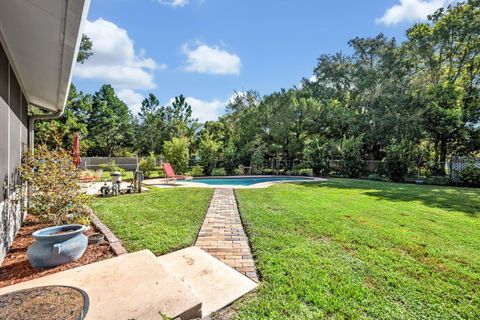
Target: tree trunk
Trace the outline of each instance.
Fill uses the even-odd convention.
[[[446,139],[441,139],[440,141],[440,145],[439,162],[440,162],[437,167],[437,173],[442,176],[446,175],[445,174],[445,167],[447,152],[447,143]]]

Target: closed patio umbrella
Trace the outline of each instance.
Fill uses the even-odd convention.
[[[80,156],[80,149],[79,140],[79,136],[76,132],[74,135],[73,146],[73,163],[78,167],[81,161]]]

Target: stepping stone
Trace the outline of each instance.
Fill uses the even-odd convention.
[[[182,280],[202,302],[202,317],[206,317],[212,313],[223,308],[257,287],[256,283],[247,277],[215,258],[198,247],[190,247],[162,256],[157,259],[169,270]]]
[[[72,269],[0,289],[0,294],[38,286],[57,285],[71,286],[80,288],[87,292],[90,302],[89,310],[85,319],[97,320],[126,319],[162,319],[162,314],[171,318],[192,319],[200,317],[202,304],[200,299],[193,294],[191,290],[179,278],[175,276],[176,272],[170,272],[158,259],[155,255],[148,250],[144,250]]]

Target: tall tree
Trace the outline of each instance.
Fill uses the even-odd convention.
[[[91,149],[90,154],[98,156],[106,156],[110,157],[117,154],[126,148],[132,147],[133,141],[133,135],[132,116],[126,104],[117,97],[114,90],[111,85],[103,85],[100,90],[94,94],[93,99],[92,111],[90,120],[91,124],[89,132],[89,138],[95,141],[95,145]]]
[[[197,121],[197,119],[192,118],[192,110],[191,106],[183,95],[181,95],[174,98],[174,100],[170,105],[166,107],[166,119],[169,124],[170,133],[171,137],[182,137],[186,135],[189,127],[192,123]]]
[[[468,124],[480,123],[479,101],[480,49],[480,0],[471,0],[464,3],[449,6],[446,10],[442,8],[429,17],[429,22],[417,24],[407,31],[408,41],[407,45],[410,50],[413,63],[415,67],[415,81],[417,94],[423,97],[424,112],[423,118],[428,135],[433,140],[437,153],[437,161],[446,161],[447,154],[454,153],[459,149],[468,152],[471,147],[466,146],[462,147],[464,138],[468,136],[470,141],[479,134],[475,127]]]
[[[77,62],[82,63],[82,64],[92,56],[93,54],[92,50],[93,44],[91,40],[87,35],[83,34],[82,37],[78,55],[77,58]]]
[[[150,93],[149,96],[142,101],[141,109],[138,115],[140,123],[139,124],[136,136],[138,137],[137,146],[141,154],[147,155],[152,152],[159,154],[163,148],[164,136],[166,132],[165,109],[160,103],[158,99],[154,94]]]
[[[57,119],[40,121],[35,122],[35,140],[47,145],[52,148],[57,147],[58,144],[67,149],[71,149],[73,141],[73,134],[78,133],[82,136],[81,143],[81,150],[82,154],[87,153],[89,148],[92,144],[92,141],[82,139],[87,137],[90,121],[90,113],[92,109],[92,96],[76,90],[76,87],[72,84],[69,91],[69,95],[66,104],[65,109],[61,117]]]

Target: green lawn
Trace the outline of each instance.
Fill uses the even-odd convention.
[[[235,305],[238,319],[320,319],[324,318],[343,319],[371,318],[378,319],[480,319],[480,189],[474,189],[411,185],[341,179],[335,179],[328,182],[313,184],[283,184],[264,189],[240,190],[236,192],[242,214],[262,278],[262,283],[258,291]]]
[[[154,254],[159,255],[192,245],[195,240],[206,212],[214,189],[195,189],[179,188],[177,189],[152,189],[146,193],[106,198],[96,198],[92,208],[98,216],[121,240],[128,251],[135,251],[149,248]]]
[[[104,171],[102,172],[101,181],[109,181],[112,179],[110,171]],[[123,181],[129,181],[133,180],[133,171],[126,171],[122,178]]]

